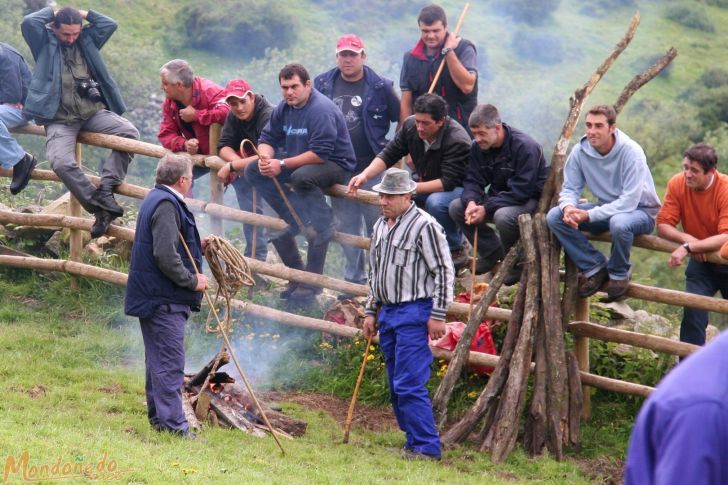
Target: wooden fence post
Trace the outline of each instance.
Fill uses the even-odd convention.
[[[223,205],[224,191],[223,181],[217,175],[217,171],[211,169],[209,174],[210,178],[209,182],[210,186],[210,202]],[[216,123],[210,126],[209,131],[210,156],[217,156],[217,145],[221,131],[221,125]],[[219,217],[215,216],[211,216],[210,221],[210,227],[211,233],[224,237],[223,224],[223,220]]]
[[[83,245],[83,232],[78,229],[70,229],[69,244],[69,258],[71,261],[80,262]],[[70,194],[68,211],[68,215],[74,217],[81,217],[81,205],[77,198],[72,194]],[[79,167],[82,167],[82,144],[77,142],[75,146],[75,156],[76,162]],[[78,277],[72,275],[71,282],[71,287],[74,291],[78,289]]]
[[[574,339],[574,347],[579,369],[585,372],[589,373],[589,337],[577,336]],[[583,321],[589,321],[589,302],[588,298],[578,298],[576,310],[575,314],[576,320]],[[582,409],[582,420],[587,421],[591,416],[590,386],[582,385],[583,406]]]

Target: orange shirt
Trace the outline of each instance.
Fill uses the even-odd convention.
[[[714,235],[728,233],[728,176],[716,172],[716,177],[709,189],[705,191],[696,191],[687,187],[682,172],[672,177],[668,183],[662,207],[657,216],[657,224],[668,224],[676,227],[681,222],[683,231],[699,239],[704,239]]]

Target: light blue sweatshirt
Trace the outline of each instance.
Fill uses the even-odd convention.
[[[582,191],[586,186],[597,199],[597,207],[588,210],[590,221],[606,220],[616,214],[642,209],[655,218],[661,203],[655,189],[654,182],[646,161],[646,157],[641,147],[617,128],[614,133],[615,144],[607,155],[602,155],[593,148],[585,135],[573,148],[564,167],[564,180],[559,199],[559,207],[563,210],[566,205],[577,206]]]

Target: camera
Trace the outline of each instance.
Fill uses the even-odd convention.
[[[77,91],[81,97],[90,99],[91,101],[98,102],[102,102],[102,96],[99,89],[99,83],[90,78],[86,79],[77,80]]]

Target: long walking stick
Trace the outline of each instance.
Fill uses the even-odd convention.
[[[214,316],[217,322],[218,327],[238,371],[246,387],[248,392],[253,399],[257,409],[282,453],[285,454],[285,451],[277,437],[275,431],[270,423],[261,406],[239,362],[231,344],[224,324],[222,323],[211,298],[206,290],[203,291],[206,300],[211,309]],[[200,274],[194,259],[185,240],[181,233],[178,233],[186,253],[192,264],[195,271],[196,275]]]
[[[353,415],[356,403],[366,364],[368,360],[369,352],[373,335],[371,333],[368,338],[364,355],[355,386],[351,401],[348,410],[347,417],[345,423],[345,429],[343,443],[347,444],[349,440],[349,435],[353,418]]]
[[[297,213],[294,208],[276,177],[271,177],[280,195],[299,228],[304,235],[306,233],[304,224]],[[263,158],[258,151],[254,143],[248,139],[244,139],[241,143],[241,149],[246,142],[251,145],[252,148],[255,152],[259,159]]]
[[[468,314],[468,319],[469,321],[471,316],[473,307],[474,292],[476,277],[477,252],[478,244],[478,226],[476,226],[474,230],[473,257],[471,267],[471,279],[470,298]]]
[[[445,64],[445,59],[443,58],[438,68],[428,91],[428,94],[433,92],[435,87],[444,68]],[[461,14],[453,34],[456,38],[460,31],[470,4],[466,3]]]

